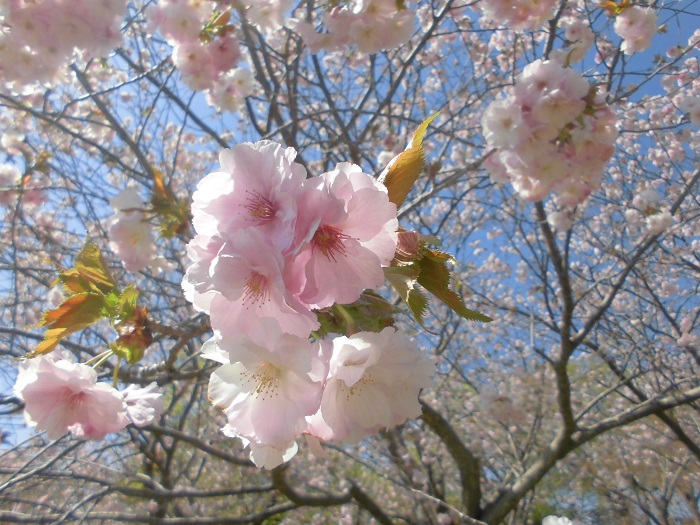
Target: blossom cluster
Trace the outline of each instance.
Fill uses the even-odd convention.
[[[623,39],[621,50],[627,55],[631,55],[645,50],[650,47],[652,38],[657,31],[657,25],[658,17],[652,8],[646,8],[636,5],[627,8],[620,14],[616,18],[614,25],[614,32]]]
[[[408,8],[398,9],[396,0],[356,0],[353,6],[335,7],[324,16],[323,23],[328,32],[324,33],[316,32],[313,26],[307,22],[291,19],[289,24],[301,35],[312,54],[322,50],[333,50],[355,45],[361,52],[372,53],[398,47],[408,41],[414,33],[417,20],[415,13]]]
[[[138,192],[135,188],[131,187],[124,190],[118,195],[110,200],[110,204],[117,212],[107,220],[107,231],[110,247],[122,261],[128,271],[137,272],[152,264],[156,258],[156,249],[151,225],[147,221],[146,216],[143,210],[144,205],[139,196]]]
[[[45,202],[47,196],[43,187],[47,181],[46,176],[41,176],[38,180],[33,177],[27,177],[24,181],[21,172],[15,165],[3,162],[0,166],[0,206],[5,206],[9,207],[14,205],[19,197],[23,205],[39,205]]]
[[[248,3],[246,13],[247,19],[255,25],[258,29],[264,33],[271,33],[281,28],[285,23],[285,14],[292,9],[295,0],[255,0]]]
[[[476,3],[474,7],[482,12],[484,16],[508,27],[516,31],[530,30],[534,30],[542,26],[547,20],[553,16],[553,9],[557,0],[488,0],[490,1]]]
[[[215,336],[203,346],[203,355],[223,365],[210,378],[209,397],[227,416],[226,435],[241,438],[250,448],[253,462],[269,469],[290,458],[297,450],[296,439],[304,433],[325,440],[354,440],[367,433],[399,423],[418,414],[417,391],[429,384],[433,366],[403,334],[390,327],[379,333],[360,332],[333,340],[310,338],[319,327],[316,310],[357,301],[365,289],[380,287],[384,280],[382,267],[390,263],[396,249],[398,224],[395,205],[389,200],[386,188],[354,164],[341,163],[332,171],[307,180],[305,167],[295,162],[296,151],[269,141],[240,144],[220,154],[221,170],[202,178],[193,197],[193,223],[197,234],[187,247],[191,263],[182,282],[185,295],[199,311],[209,313]]]
[[[25,404],[25,416],[27,423],[38,431],[45,431],[49,439],[57,439],[68,432],[81,439],[102,439],[107,433],[118,432],[131,423],[141,428],[159,418],[163,408],[162,394],[156,391],[156,382],[144,388],[132,385],[120,392],[105,382],[99,382],[97,374],[93,368],[87,365],[75,362],[66,354],[59,352],[49,354],[20,362],[18,375],[14,389],[15,393]]]
[[[241,60],[243,55],[239,41],[231,31],[232,27],[214,25],[206,35],[203,34],[215,9],[214,2],[203,0],[160,0],[157,5],[150,9],[148,15],[152,26],[159,29],[173,48],[172,60],[181,73],[183,82],[193,90],[206,92],[209,103],[221,109],[235,111],[243,105],[244,99],[253,92],[253,75],[245,68],[235,67]]]
[[[121,37],[119,22],[125,13],[127,5],[126,0],[116,0],[107,2],[63,0],[21,1],[3,2],[0,6],[0,19],[4,19],[0,37],[0,82],[25,84],[38,80],[48,80],[69,60],[76,48],[93,56],[101,56],[120,43]]]
[[[566,42],[565,47],[559,49],[553,50],[550,56],[552,59],[566,65],[577,63],[582,60],[593,46],[595,40],[595,36],[592,29],[582,20],[568,18],[561,21],[561,25],[566,28],[565,34]]]
[[[482,125],[488,146],[496,150],[485,163],[493,177],[500,182],[511,181],[521,198],[530,201],[541,201],[552,191],[556,191],[562,206],[572,208],[582,203],[588,195],[598,187],[605,165],[614,152],[614,143],[618,134],[615,114],[603,102],[598,100],[587,81],[577,72],[557,62],[538,60],[528,65],[518,77],[506,97],[489,105],[482,118]]]
[[[0,205],[9,206],[15,202],[16,198],[16,194],[14,189],[19,183],[21,179],[21,172],[17,167],[11,164],[3,163],[5,164],[0,164]]]
[[[693,97],[688,97],[679,102],[678,106],[680,110],[688,114],[688,119],[692,124],[700,126],[700,96]]]

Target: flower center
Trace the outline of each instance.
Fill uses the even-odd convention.
[[[268,362],[265,362],[256,369],[252,374],[252,381],[257,385],[253,393],[264,398],[268,396],[277,396],[280,383],[280,371],[272,364]]]
[[[344,385],[343,384],[346,396],[346,401],[350,401],[351,398],[357,395],[362,392],[365,387],[374,387],[377,383],[373,376],[371,371],[367,371],[358,381],[351,386]]]
[[[257,221],[257,225],[261,225],[266,223],[273,219],[275,215],[275,208],[273,203],[267,198],[258,192],[247,192],[248,196],[246,199],[245,209],[248,210],[251,220]]]
[[[71,409],[75,409],[79,407],[83,402],[86,396],[83,392],[76,392],[70,389],[71,388],[66,388],[63,395],[66,403]]]
[[[253,271],[249,279],[244,288],[243,299],[243,304],[247,304],[248,307],[257,303],[258,303],[258,307],[262,307],[263,303],[269,300],[269,290],[268,281],[266,277],[257,272]]]
[[[339,254],[344,257],[346,255],[344,241],[350,238],[349,236],[344,234],[338,229],[332,226],[322,225],[316,231],[311,241],[312,248],[320,250],[329,260],[336,262],[336,255]]]

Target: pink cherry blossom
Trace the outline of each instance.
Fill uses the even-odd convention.
[[[567,20],[561,24],[567,28],[565,34],[567,42],[564,48],[554,50],[550,55],[551,58],[563,64],[573,64],[582,60],[593,46],[595,40],[595,36],[593,30],[581,20]]]
[[[539,201],[555,190],[563,207],[572,208],[582,203],[589,194],[599,186],[605,164],[614,152],[614,144],[617,134],[615,114],[603,102],[592,97],[590,85],[579,73],[555,61],[537,61],[528,65],[517,78],[514,86],[504,99],[494,101],[487,108],[482,118],[485,137],[489,146],[497,148],[497,152],[484,164],[497,182],[510,179],[515,189],[522,198],[529,201]]]
[[[688,118],[692,124],[700,126],[700,96],[686,98],[679,103],[678,106],[680,110],[688,114]]]
[[[171,44],[182,42],[192,42],[198,39],[207,17],[211,15],[213,3],[206,0],[191,1],[187,0],[159,0],[158,4],[148,10],[148,17],[152,26],[158,27]]]
[[[228,424],[221,429],[222,433],[228,437],[240,439],[244,446],[250,450],[249,457],[258,468],[270,470],[292,459],[298,451],[298,443],[294,440],[285,445],[278,446],[270,445],[261,445],[245,438],[240,435]]]
[[[67,432],[81,439],[100,439],[108,433],[119,431],[129,423],[126,406],[120,393],[108,384],[97,382],[97,374],[93,368],[70,360],[56,353],[46,356],[41,356],[20,363],[19,371],[14,389],[16,395],[25,401],[25,414],[28,424],[38,431],[45,431],[50,439],[57,439]]]
[[[150,265],[156,259],[156,249],[151,226],[147,221],[145,215],[141,209],[143,205],[136,190],[129,187],[116,197],[110,200],[111,205],[117,209],[116,213],[107,220],[107,232],[109,239],[109,246],[123,262],[124,266],[128,271],[137,272]]]
[[[297,152],[292,148],[285,148],[271,141],[260,141],[254,144],[244,143],[223,151],[220,155],[221,171],[209,174],[200,181],[193,196],[192,210],[194,227],[199,234],[211,236],[221,233],[230,235],[239,230],[250,227],[256,227],[266,234],[280,250],[285,250],[292,244],[297,213],[295,196],[300,190],[307,173],[304,167],[294,161]]]
[[[482,11],[485,16],[516,31],[520,31],[528,29],[534,30],[543,25],[553,14],[553,9],[555,4],[555,0],[492,0],[485,2],[480,2],[474,5]]]
[[[151,423],[160,417],[164,407],[164,400],[161,392],[157,391],[158,385],[154,382],[145,387],[141,387],[136,385],[130,385],[124,390],[120,392],[124,402],[128,419],[136,426],[142,427]]]
[[[636,5],[627,8],[615,19],[614,30],[623,40],[621,48],[624,53],[629,55],[646,50],[651,44],[651,39],[657,31],[657,25],[658,17],[652,8],[646,8]]]
[[[667,211],[663,211],[646,217],[646,223],[649,234],[654,235],[661,234],[674,223],[674,217]]]
[[[21,172],[17,167],[11,164],[0,164],[0,205],[9,206],[16,202],[17,196],[16,187],[19,183],[21,179]]]
[[[212,375],[209,386],[209,397],[214,405],[223,410],[227,416],[229,428],[239,436],[259,446],[270,446],[284,450],[306,429],[305,417],[317,412],[320,402],[325,369],[319,359],[319,343],[310,343],[307,339],[281,333],[273,319],[260,322],[252,338],[242,335],[211,339],[205,346],[202,356],[223,363]]]
[[[434,360],[422,353],[414,342],[391,326],[378,333],[360,332],[350,337],[339,337],[333,340],[332,354],[320,411],[309,418],[309,433],[323,439],[356,441],[366,434],[403,423],[407,419],[420,415],[420,406],[417,398],[420,390],[431,385],[434,368]]]
[[[256,25],[261,32],[268,33],[273,32],[281,28],[284,23],[284,16],[294,5],[294,0],[256,0],[249,5],[246,15],[252,23]]]
[[[396,218],[396,206],[390,202],[384,186],[367,174],[363,173],[360,167],[349,163],[340,163],[335,170],[304,182],[304,190],[299,197],[299,216],[296,234],[303,242],[292,264],[298,268],[303,266],[307,282],[300,296],[301,300],[318,309],[337,303],[346,304],[357,300],[364,289],[380,287],[384,281],[382,266],[387,266],[393,257],[396,247],[398,222]]]
[[[305,337],[319,326],[316,316],[296,296],[298,285],[284,275],[286,261],[279,250],[263,232],[254,227],[239,231],[231,238],[216,237],[207,243],[205,238],[196,238],[191,244],[190,255],[196,257],[195,264],[188,271],[183,282],[186,291],[200,308],[210,314],[213,328],[225,336],[247,331],[262,319],[268,318],[275,319],[284,332]]]
[[[48,80],[56,74],[59,68],[67,63],[72,57],[75,49],[81,49],[86,56],[102,56],[121,42],[118,20],[126,13],[127,0],[116,0],[109,2],[76,0],[68,1],[5,2],[2,10],[3,26],[12,30],[0,32],[0,82],[19,85],[39,80]]]
[[[238,67],[221,76],[219,80],[211,89],[207,91],[207,100],[209,104],[216,107],[222,111],[236,111],[242,108],[245,104],[245,98],[253,93],[255,83],[252,73],[248,70],[242,67]]]
[[[354,8],[336,6],[324,15],[323,23],[330,33],[317,33],[309,23],[294,19],[289,19],[288,24],[298,32],[311,52],[315,53],[322,49],[332,50],[352,45],[356,45],[361,52],[369,54],[398,47],[409,41],[415,30],[417,19],[414,11],[410,9],[398,9],[395,0],[361,0],[354,3]]]

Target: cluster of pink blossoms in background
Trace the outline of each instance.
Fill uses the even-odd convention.
[[[122,261],[126,269],[131,272],[137,272],[152,264],[156,257],[156,249],[151,225],[147,221],[143,211],[144,205],[140,198],[136,188],[131,187],[124,190],[117,196],[109,200],[116,213],[107,220],[107,232],[110,247]]]
[[[180,72],[184,83],[193,90],[206,91],[209,103],[222,109],[234,111],[240,108],[253,89],[253,76],[246,68],[234,67],[242,60],[242,53],[239,41],[229,30],[217,35],[210,35],[203,40],[202,33],[216,7],[214,2],[202,0],[160,0],[157,5],[149,10],[149,19],[154,28],[158,28],[174,48],[172,58],[173,62]]]
[[[657,25],[658,17],[652,8],[645,8],[636,5],[627,8],[615,18],[614,30],[623,40],[621,47],[622,51],[628,55],[643,51],[650,47],[652,38],[657,31]]]
[[[484,16],[506,26],[510,29],[517,31],[528,30],[534,30],[538,28],[552,17],[556,0],[489,0],[476,3],[473,7],[481,11]]]
[[[325,440],[356,440],[361,436],[402,422],[421,413],[416,397],[421,387],[429,386],[433,365],[411,341],[391,327],[379,333],[358,332],[351,336],[311,342],[309,338],[320,327],[315,310],[356,301],[365,289],[377,288],[385,282],[382,268],[391,262],[396,248],[398,224],[395,205],[389,201],[386,188],[355,165],[341,162],[334,170],[307,180],[305,167],[295,162],[296,150],[268,141],[241,144],[220,154],[221,171],[208,174],[199,184],[193,198],[193,223],[198,235],[187,245],[191,264],[182,283],[185,294],[198,310],[209,313],[215,336],[204,346],[203,355],[223,365],[211,376],[209,397],[229,417],[224,433],[241,438],[251,451],[251,458],[260,467],[271,468],[292,457],[297,449],[296,439],[304,433]]]
[[[100,1],[86,0],[45,0],[41,1],[9,0],[0,4],[0,20],[4,19],[0,35],[0,82],[16,82],[24,84],[39,80],[48,80],[69,60],[76,49],[89,52],[93,56],[102,56],[121,43],[119,23],[126,12],[127,0]]]
[[[84,364],[76,363],[67,355],[57,351],[50,354],[23,361],[19,366],[19,371],[14,390],[16,395],[25,402],[25,418],[29,425],[40,431],[45,431],[50,439],[57,439],[68,432],[81,439],[102,439],[107,433],[117,432],[132,423],[139,427],[144,426],[159,418],[163,408],[162,395],[156,391],[156,384],[152,383],[144,388],[132,385],[120,392],[105,382],[97,382],[98,376],[94,369]]]
[[[398,10],[396,0],[356,0],[352,8],[347,7],[335,7],[324,16],[323,23],[329,33],[318,33],[310,23],[290,18],[290,24],[301,36],[311,52],[315,53],[321,50],[332,50],[354,45],[363,53],[372,53],[397,47],[407,42],[414,33],[417,20],[415,13],[409,9]]]
[[[487,160],[486,165],[493,177],[501,183],[510,180],[521,197],[528,201],[541,201],[552,191],[556,191],[561,205],[570,209],[582,203],[589,194],[598,187],[605,165],[614,152],[614,143],[618,134],[615,114],[601,101],[597,100],[588,83],[579,73],[554,61],[538,60],[528,65],[518,77],[505,99],[495,101],[486,110],[481,120],[488,146],[497,150]]]

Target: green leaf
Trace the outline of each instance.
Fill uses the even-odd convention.
[[[75,262],[75,267],[70,269],[66,269],[59,266],[59,274],[58,281],[62,283],[67,292],[72,293],[81,293],[90,291],[106,295],[116,288],[115,282],[99,249],[95,244],[87,243],[78,255]]]
[[[358,300],[351,304],[345,305],[336,305],[317,312],[317,317],[322,326],[315,332],[321,338],[329,333],[337,333],[345,335],[351,335],[360,331],[378,332],[389,326],[393,326],[394,321],[393,317],[399,310],[374,291],[366,289]]]
[[[135,286],[129,285],[122,293],[119,298],[118,309],[119,315],[119,319],[122,320],[129,318],[135,310],[139,296],[139,291]]]
[[[113,290],[116,286],[115,282],[110,272],[98,246],[88,242],[79,255],[75,267],[80,275],[94,291],[106,294]]]
[[[384,274],[386,279],[394,288],[402,299],[408,306],[415,319],[423,329],[434,335],[434,333],[425,326],[424,321],[425,312],[427,308],[427,300],[425,296],[416,286],[419,275],[419,269],[414,265],[384,268]]]
[[[119,295],[116,291],[112,291],[104,296],[104,305],[102,311],[102,315],[110,319],[117,316],[118,309],[119,303]]]
[[[398,207],[403,203],[418,178],[423,171],[425,166],[425,156],[423,146],[423,139],[428,126],[440,113],[437,113],[425,119],[414,133],[410,142],[405,151],[400,154],[385,170],[380,177],[380,181],[387,187],[389,199],[392,202]]]
[[[110,345],[110,347],[114,353],[116,355],[120,358],[126,360],[131,365],[137,364],[143,357],[145,348],[139,345],[131,346],[122,342],[118,341],[115,343]]]

